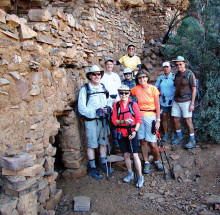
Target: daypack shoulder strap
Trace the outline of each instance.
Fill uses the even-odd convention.
[[[106,89],[104,84],[103,83],[99,83],[101,84],[105,94],[106,94],[106,97],[108,100],[109,96],[109,91]]]
[[[116,103],[117,115],[118,120],[119,119],[121,111],[120,105],[118,100],[118,102]]]
[[[117,117],[119,120],[120,115],[125,113],[128,112],[128,111],[127,111],[123,113],[121,113],[121,110],[119,100],[116,104],[117,113]],[[129,104],[129,112],[131,113],[134,118],[135,116],[133,109],[133,101],[130,101]]]
[[[133,117],[135,117],[135,115],[133,109],[133,101],[130,101],[129,104],[129,110]]]

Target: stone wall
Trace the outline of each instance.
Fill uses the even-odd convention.
[[[169,0],[165,1],[155,0],[147,0],[143,6],[141,7],[135,8],[132,13],[132,18],[139,24],[144,28],[145,38],[146,43],[148,43],[151,39],[155,40],[160,37],[168,31],[168,26],[173,17],[176,12],[177,11],[181,11],[186,8],[190,1],[186,0],[181,1],[175,0]]]
[[[83,133],[82,124],[77,117],[76,110],[78,93],[82,85],[86,82],[85,74],[94,63],[103,66],[105,56],[116,58],[125,54],[128,43],[132,42],[136,44],[139,56],[144,44],[144,30],[134,22],[126,12],[111,8],[106,8],[103,4],[87,3],[83,7],[77,8],[72,13],[67,13],[52,7],[45,9],[33,9],[23,18],[13,15],[6,14],[3,10],[0,10],[0,105],[0,162],[1,170],[0,189],[1,193],[0,208],[1,214],[54,214],[54,209],[62,195],[62,191],[56,189],[56,180],[58,173],[54,171],[54,165],[56,150],[54,146],[55,137],[60,130],[58,138],[63,155],[62,160],[67,170],[62,174],[66,177],[76,178],[86,174],[85,142]]]

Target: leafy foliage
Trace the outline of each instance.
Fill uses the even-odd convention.
[[[217,0],[211,0],[201,1],[197,0],[193,5],[195,8],[197,16],[187,18],[183,20],[181,25],[178,29],[176,35],[168,40],[165,47],[162,52],[167,59],[173,59],[180,55],[185,57],[188,61],[188,68],[194,72],[200,83],[199,89],[201,98],[194,114],[193,120],[196,134],[197,134],[197,139],[206,141],[209,140],[220,143],[220,123],[219,119],[220,97],[220,76],[219,78],[220,70],[220,2]]]

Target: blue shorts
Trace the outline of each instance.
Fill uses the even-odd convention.
[[[162,113],[167,113],[171,112],[172,108],[172,106],[168,106],[168,107],[161,106]]]
[[[119,140],[118,141],[121,152],[124,153],[128,152],[131,153],[132,151],[131,152],[130,142],[129,138],[127,137],[125,137],[121,136],[123,137]],[[133,153],[138,153],[138,141],[137,134],[131,141],[132,141]]]

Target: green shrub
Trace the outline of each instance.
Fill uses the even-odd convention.
[[[219,118],[220,98],[220,80],[219,76],[220,72],[220,52],[219,54],[220,46],[220,24],[219,11],[220,5],[218,5],[218,11],[216,11],[216,1],[213,0],[205,10],[201,12],[200,20],[190,17],[183,20],[181,25],[178,29],[176,35],[168,40],[166,46],[161,51],[166,58],[170,60],[175,58],[180,55],[185,57],[188,60],[187,67],[194,72],[199,82],[200,101],[194,112],[193,118],[194,128],[195,126],[196,139],[200,141],[208,141],[220,143],[220,122]]]

